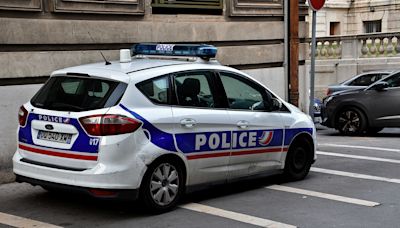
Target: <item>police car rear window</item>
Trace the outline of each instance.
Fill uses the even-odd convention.
[[[121,98],[127,86],[125,83],[118,82],[99,79],[76,77],[51,77],[45,84],[31,100],[32,105],[39,108],[61,111],[73,111],[75,112],[93,110],[102,108],[111,107],[117,104]]]

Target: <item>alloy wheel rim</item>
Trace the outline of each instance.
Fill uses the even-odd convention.
[[[165,206],[173,202],[177,195],[179,190],[179,175],[177,169],[172,165],[167,163],[163,163],[158,166],[154,171],[151,177],[150,188],[150,193],[153,199],[157,204],[161,206]]]
[[[341,113],[339,117],[339,124],[340,128],[343,132],[354,133],[358,131],[360,127],[360,117],[358,113],[354,111],[348,110],[346,111]]]

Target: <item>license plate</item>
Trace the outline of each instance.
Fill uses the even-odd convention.
[[[37,137],[38,139],[43,140],[55,142],[67,144],[70,144],[71,142],[72,134],[62,133],[53,132],[43,131],[40,130]]]

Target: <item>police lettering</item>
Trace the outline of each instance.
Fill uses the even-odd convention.
[[[38,115],[39,120],[48,121],[50,122],[63,123],[65,122],[63,118],[61,117],[52,116],[42,115]]]
[[[235,149],[251,147],[257,147],[257,132],[253,132],[232,132],[232,136],[229,132],[219,133],[213,133],[207,136],[206,134],[196,134],[195,141],[195,151],[221,150],[226,149],[231,149]]]

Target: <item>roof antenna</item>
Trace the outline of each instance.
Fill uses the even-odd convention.
[[[105,62],[105,65],[111,65],[111,62],[108,61],[103,54],[101,50],[99,50],[100,53],[102,57]],[[91,39],[93,43],[96,43],[92,36],[91,35],[89,31],[88,30],[88,34]]]

